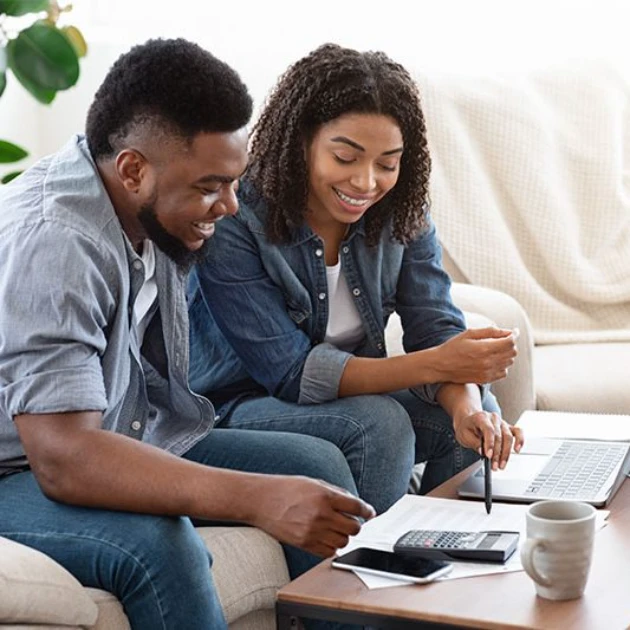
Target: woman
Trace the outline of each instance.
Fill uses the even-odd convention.
[[[240,212],[219,223],[207,257],[193,272],[191,283],[191,386],[220,404],[218,426],[303,432],[335,442],[346,455],[362,497],[382,512],[406,491],[413,462],[428,461],[420,489],[424,493],[473,461],[482,447],[495,469],[504,467],[512,448],[520,450],[523,440],[520,430],[501,420],[495,400],[482,384],[504,377],[516,354],[514,334],[504,329],[465,330],[463,316],[450,299],[450,280],[441,267],[441,253],[428,211],[430,160],[417,87],[405,69],[380,52],[362,53],[327,43],[296,63],[280,78],[253,130],[249,168],[239,190]],[[387,358],[383,331],[393,310],[401,316],[406,355]],[[227,350],[218,341],[217,326],[230,344]],[[222,353],[220,364],[212,354]]]

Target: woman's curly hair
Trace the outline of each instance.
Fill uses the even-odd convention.
[[[248,178],[264,198],[268,206],[266,231],[271,242],[288,242],[294,229],[304,224],[309,182],[304,148],[321,125],[348,113],[382,114],[393,118],[400,127],[404,144],[398,181],[393,189],[365,214],[366,239],[369,245],[376,244],[385,225],[392,218],[394,238],[404,245],[421,229],[429,204],[428,188],[431,163],[427,144],[425,123],[417,85],[403,66],[393,61],[383,52],[360,52],[333,44],[324,44],[289,67],[270,94],[252,133]]]

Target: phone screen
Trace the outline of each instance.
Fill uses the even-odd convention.
[[[404,556],[390,552],[366,548],[360,548],[338,557],[333,560],[333,565],[342,568],[363,568],[381,572],[401,575],[421,579],[438,577],[447,573],[451,566],[448,562],[415,557]]]

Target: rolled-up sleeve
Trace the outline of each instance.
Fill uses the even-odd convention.
[[[114,307],[115,302],[104,276],[102,256],[97,244],[80,235],[71,227],[41,220],[30,224],[23,224],[0,236],[0,345],[0,412],[10,417],[25,413],[34,414],[107,409],[107,399],[101,362],[106,343],[107,310]]]
[[[300,385],[300,395],[297,403],[304,404],[319,403],[329,401],[338,398],[338,391],[342,375],[348,361],[352,356],[351,354],[340,350],[328,343],[323,343],[314,347],[308,355],[305,363]]]

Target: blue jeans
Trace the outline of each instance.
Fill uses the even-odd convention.
[[[121,602],[134,630],[221,630],[227,627],[210,572],[212,560],[189,518],[183,517],[165,517],[71,506],[49,500],[44,496],[31,472],[22,472],[0,479],[0,535],[39,550],[56,560],[86,586],[104,589],[114,594]],[[307,436],[224,430],[214,430],[185,455],[187,459],[218,467],[254,472],[303,475],[322,479],[356,493],[356,488],[344,457],[337,448],[328,442]],[[292,578],[316,565],[321,559],[285,544],[285,553]],[[312,622],[307,628],[352,628],[324,622]]]
[[[335,444],[344,455],[352,472],[360,496],[374,507],[378,513],[382,513],[407,492],[414,463],[427,462],[420,491],[426,493],[479,458],[475,451],[463,448],[456,442],[451,419],[441,407],[425,403],[409,390],[403,390],[389,395],[369,395],[341,398],[334,401],[311,405],[300,405],[267,396],[243,399],[236,404],[232,401],[218,410],[220,417],[217,427],[301,433],[321,438]],[[498,412],[498,404],[489,392],[484,398],[484,409]]]

